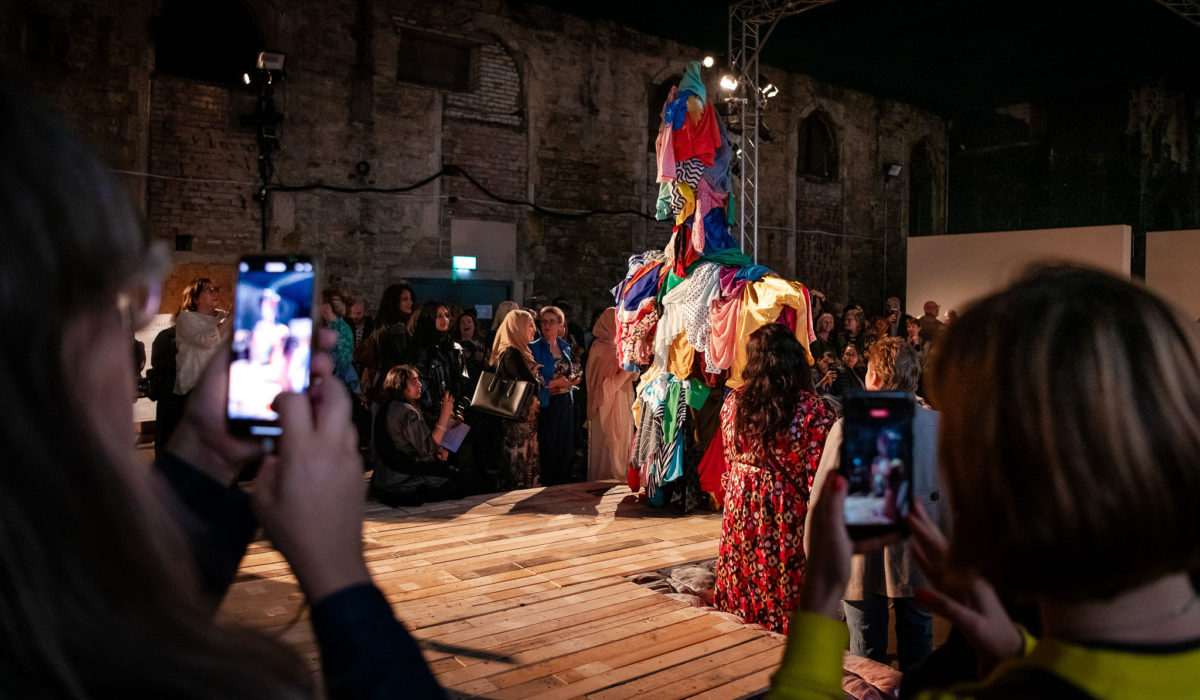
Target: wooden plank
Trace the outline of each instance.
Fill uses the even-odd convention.
[[[764,688],[782,651],[781,640],[628,582],[627,576],[716,556],[721,524],[719,514],[684,516],[649,509],[624,486],[611,482],[539,488],[400,509],[369,503],[363,508],[363,539],[369,570],[398,616],[413,633],[438,680],[453,692],[499,698],[651,695],[657,697],[703,694],[707,698],[735,697]],[[220,613],[222,620],[233,620],[273,635],[296,650],[317,672],[320,660],[302,594],[286,561],[264,541],[252,544]]]

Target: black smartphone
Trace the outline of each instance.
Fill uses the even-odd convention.
[[[908,513],[912,503],[912,424],[915,408],[913,397],[905,392],[861,391],[847,394],[843,401],[844,420],[839,472],[847,481],[848,487],[844,510],[845,520],[852,539],[859,540],[884,535],[904,528],[903,519]]]
[[[246,255],[239,260],[235,300],[235,316],[228,385],[227,418],[232,432],[239,435],[268,437],[282,434],[277,413],[271,408],[276,396],[283,392],[302,392],[308,387],[314,330],[315,267],[310,257],[303,255],[263,255]]]

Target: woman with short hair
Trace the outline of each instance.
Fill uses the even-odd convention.
[[[194,280],[185,287],[181,305],[174,319],[178,351],[176,357],[176,379],[174,391],[177,395],[187,395],[197,383],[200,373],[217,351],[232,329],[229,311],[217,308],[221,300],[221,289],[209,278],[201,277]]]
[[[388,401],[385,408],[377,413],[373,432],[375,452],[378,456],[371,479],[371,488],[380,502],[390,506],[414,505],[443,496],[438,490],[451,481],[445,464],[449,453],[440,446],[454,408],[453,397],[448,393],[444,394],[437,423],[431,428],[424,422],[419,405],[422,393],[422,383],[417,369],[410,365],[398,365],[390,370],[384,381],[383,390]]]
[[[547,486],[565,483],[571,479],[570,468],[574,453],[573,390],[583,377],[578,365],[573,362],[569,343],[564,338],[566,327],[566,315],[556,306],[544,306],[539,313],[542,336],[529,346],[535,360],[539,364],[543,387],[539,397],[541,407],[538,418],[539,459],[541,468],[541,483]]]
[[[919,510],[907,520],[916,537],[915,552],[935,586],[921,602],[957,624],[983,659],[999,665],[976,683],[918,697],[1037,697],[1156,698],[1194,696],[1200,685],[1200,600],[1187,572],[1200,571],[1200,419],[1200,350],[1191,323],[1139,284],[1095,270],[1058,266],[1036,269],[1007,288],[976,302],[942,337],[931,361],[930,394],[942,413],[938,451],[941,474],[949,492],[955,523],[948,542]],[[847,631],[837,618],[852,549],[841,515],[846,490],[843,478],[828,479],[814,508],[809,575],[782,666],[772,682],[775,697],[842,697],[840,667]],[[1038,640],[1010,622],[996,594],[1037,603],[1044,637]]]

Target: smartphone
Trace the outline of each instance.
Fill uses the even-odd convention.
[[[908,513],[912,503],[912,427],[915,405],[911,395],[903,392],[861,391],[847,394],[843,402],[844,420],[839,472],[847,481],[848,487],[844,508],[845,520],[852,539],[859,540],[883,535],[904,529],[903,519]]]
[[[231,432],[238,435],[270,437],[282,434],[277,413],[271,408],[276,396],[283,392],[302,392],[308,388],[314,331],[315,267],[310,257],[303,255],[249,255],[240,258],[235,296],[234,325],[228,384],[227,417]]]

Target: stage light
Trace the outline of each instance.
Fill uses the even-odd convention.
[[[720,85],[723,89],[730,91],[735,90],[738,86],[738,80],[729,74],[721,76]]]
[[[900,175],[903,169],[903,167],[899,164],[892,163],[887,166],[886,171],[886,175],[889,177],[896,177]]]
[[[242,78],[245,85],[250,85],[251,83],[251,76],[247,73],[243,73],[243,74]]]
[[[711,55],[706,55],[702,60],[702,65],[706,68],[710,68],[714,66],[715,62],[715,58]]]
[[[769,83],[760,90],[764,98],[772,98],[778,95],[779,91],[778,87],[771,83]]]

